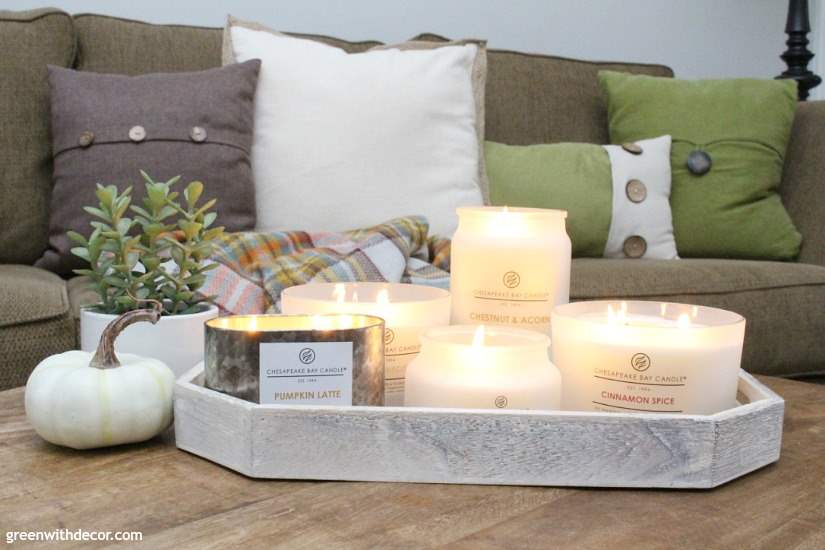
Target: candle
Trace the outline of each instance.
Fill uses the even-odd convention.
[[[536,409],[548,410],[558,409],[560,404],[560,374],[548,357],[549,338],[545,335],[531,331],[506,327],[464,326],[459,325],[431,329],[423,335],[420,355],[408,366],[405,399],[405,406],[465,408]]]
[[[563,381],[562,406],[565,410],[627,411],[712,414],[736,405],[736,394],[746,320],[738,314],[714,308],[671,303],[635,301],[612,302],[596,301],[557,306],[552,314],[553,361],[560,369]]]
[[[448,325],[450,321],[450,293],[446,290],[429,286],[408,284],[368,282],[364,283],[314,283],[286,288],[282,294],[282,311],[286,314],[350,313],[373,315],[385,319],[385,404],[390,406],[403,405],[406,366],[418,355],[420,347],[420,334],[427,329],[436,326]]]
[[[205,387],[261,404],[319,405],[383,405],[384,395],[383,320],[374,316],[358,315],[241,315],[217,318],[206,322]]]
[[[565,229],[566,211],[523,208],[468,207],[457,209],[460,224],[452,242],[451,281],[452,305],[452,323],[458,324],[504,325],[531,329],[549,334],[550,318],[553,305],[568,303],[571,255],[571,243]]]

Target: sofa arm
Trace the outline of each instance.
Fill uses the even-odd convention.
[[[825,101],[799,102],[786,156],[783,180],[780,189],[783,201],[792,219],[803,236],[802,248],[799,261],[825,266]]]

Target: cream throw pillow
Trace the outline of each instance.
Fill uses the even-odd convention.
[[[610,158],[613,190],[612,197],[612,217],[604,257],[612,258],[678,259],[677,249],[674,234],[670,202],[671,184],[671,135],[637,141],[634,145],[638,148],[635,154],[618,145],[603,146]]]
[[[252,59],[262,59],[255,103],[255,125],[252,160],[256,191],[258,231],[286,230],[339,231],[377,224],[391,218],[419,214],[430,220],[431,233],[451,237],[457,226],[456,207],[483,204],[486,186],[483,175],[483,96],[486,55],[483,43],[471,42],[424,45],[420,43],[385,46],[355,55],[319,42],[287,36],[259,26],[230,18],[224,33],[224,64]]]

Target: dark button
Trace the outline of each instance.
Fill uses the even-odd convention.
[[[628,142],[621,145],[622,149],[627,152],[634,155],[639,155],[643,153],[643,148],[636,143]]]
[[[207,132],[205,128],[198,126],[194,126],[190,131],[190,137],[193,141],[198,143],[203,142],[207,139]]]
[[[647,248],[647,244],[644,238],[635,234],[634,236],[629,237],[624,241],[623,248],[625,255],[629,258],[641,258],[646,252]]]
[[[129,138],[134,142],[140,142],[144,140],[146,136],[146,132],[144,127],[138,125],[132,127],[129,131]]]
[[[640,203],[646,199],[647,193],[646,187],[643,182],[637,179],[630,179],[626,185],[626,195],[631,202]]]
[[[93,132],[89,131],[83,131],[79,137],[78,142],[81,147],[89,147],[94,141],[95,136]]]
[[[687,167],[692,174],[697,175],[702,175],[706,173],[711,169],[712,163],[712,159],[708,153],[699,149],[697,149],[690,152],[687,159]]]

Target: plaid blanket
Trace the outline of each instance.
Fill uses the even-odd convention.
[[[237,314],[260,313],[276,313],[280,311],[280,297],[282,290],[290,286],[314,282],[377,281],[414,283],[449,288],[449,239],[428,236],[428,223],[424,217],[414,216],[396,219],[375,227],[343,233],[311,233],[296,231],[263,233],[253,232],[230,233],[223,236],[211,258],[219,266],[206,272],[208,278],[199,292],[212,297],[223,312]]]

